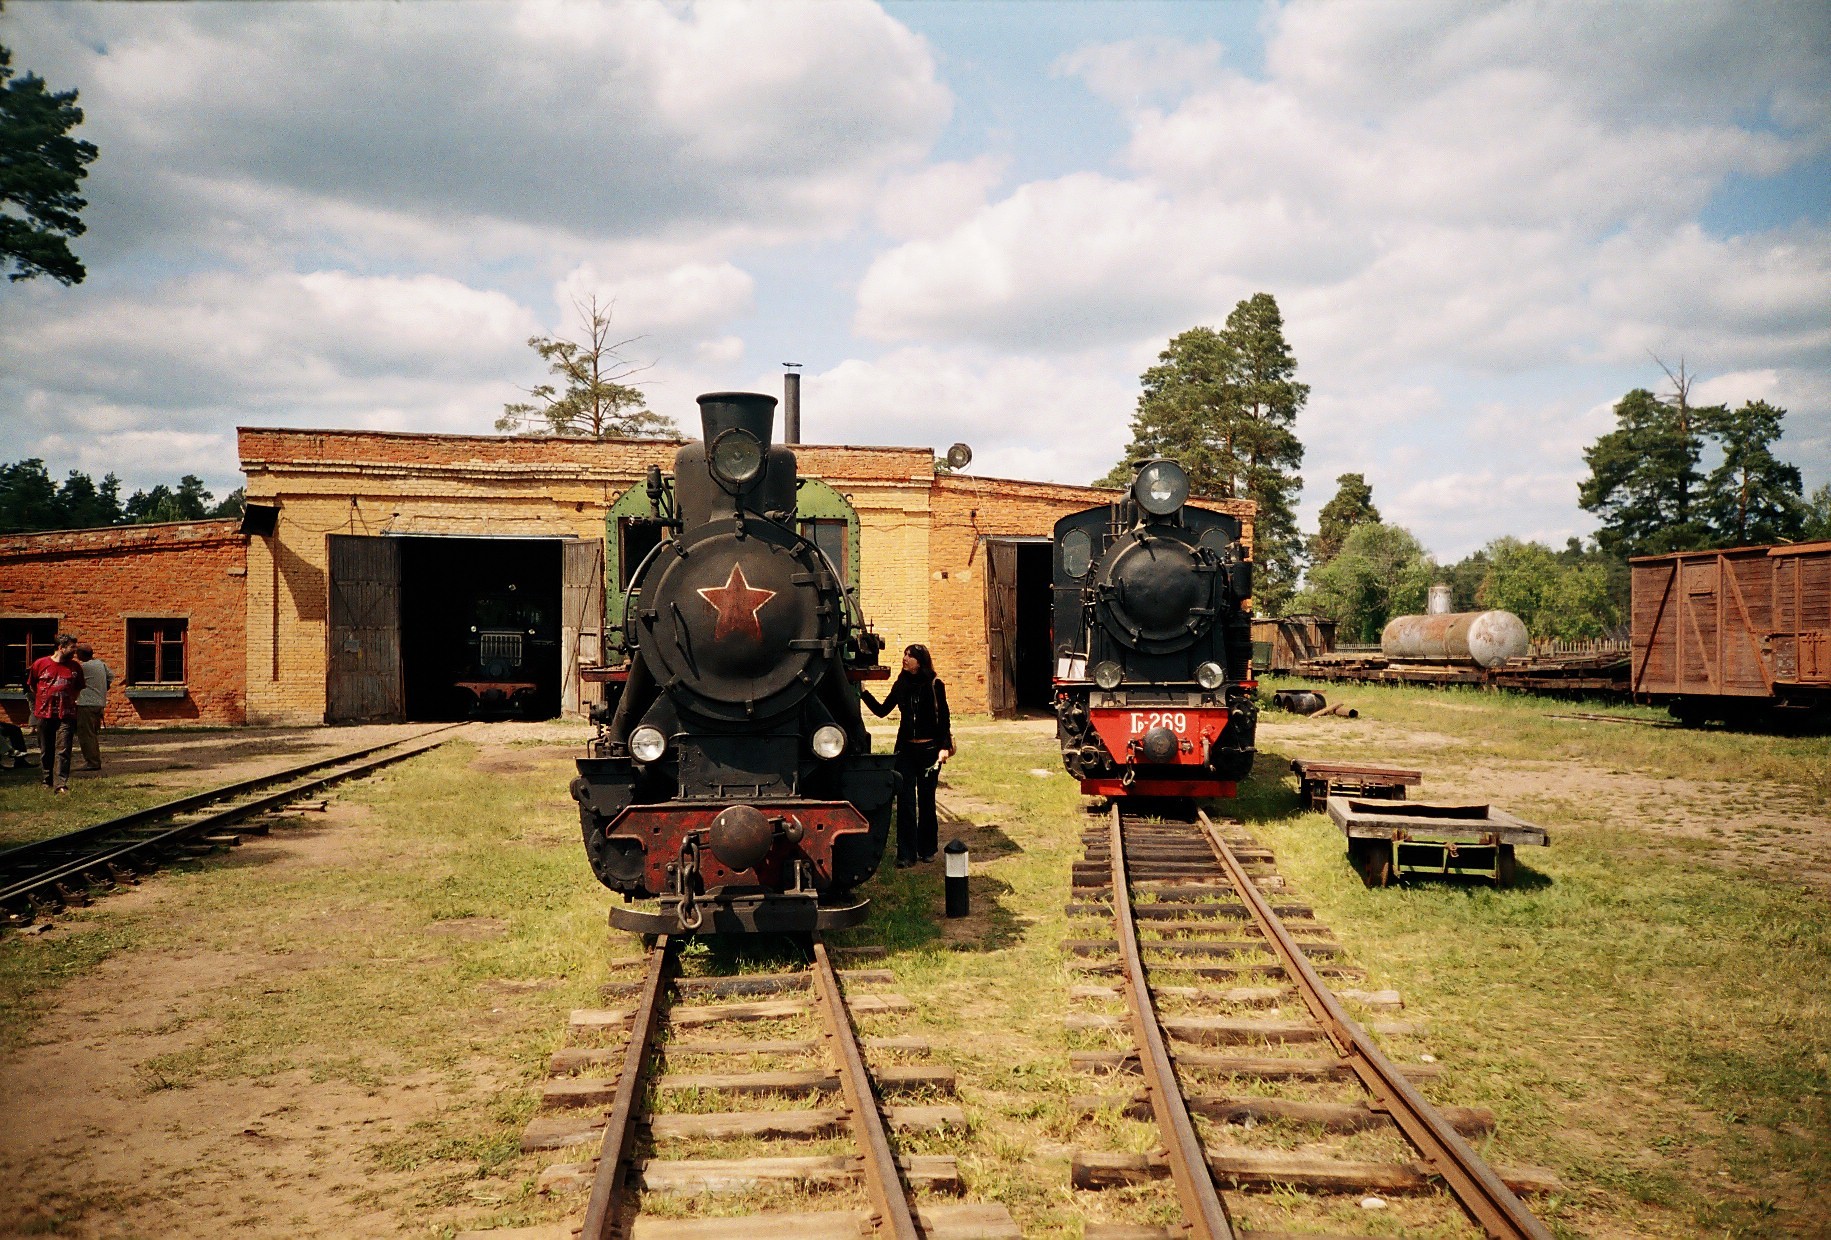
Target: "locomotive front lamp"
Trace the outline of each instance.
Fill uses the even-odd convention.
[[[1115,661],[1107,660],[1097,664],[1093,670],[1093,678],[1096,685],[1101,689],[1110,691],[1117,688],[1123,680],[1123,668]]]
[[[820,727],[813,734],[811,741],[813,752],[820,758],[829,760],[840,756],[845,750],[845,735],[842,729],[835,725],[829,724]]]
[[[1224,680],[1224,671],[1219,664],[1211,661],[1200,664],[1196,670],[1196,679],[1199,686],[1205,690],[1213,690],[1220,687]]]
[[[638,761],[648,763],[658,760],[666,750],[666,737],[659,729],[649,725],[641,725],[632,732],[629,739],[629,745],[632,756]]]
[[[742,487],[755,479],[762,470],[764,455],[762,443],[746,429],[734,427],[721,432],[714,441],[709,452],[712,471],[720,481],[731,487]]]
[[[1180,509],[1188,498],[1190,491],[1189,477],[1184,469],[1174,461],[1158,460],[1148,463],[1138,474],[1133,487],[1133,497],[1146,512],[1160,516],[1167,515]]]

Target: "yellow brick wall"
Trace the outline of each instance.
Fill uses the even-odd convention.
[[[245,429],[239,434],[249,502],[281,505],[274,537],[250,539],[248,551],[248,721],[273,724],[321,723],[326,707],[329,535],[399,534],[502,535],[602,538],[607,507],[653,463],[669,469],[678,443],[654,441],[594,441]],[[920,640],[928,629],[926,508],[934,461],[928,450],[805,446],[796,448],[802,476],[823,477],[852,499],[861,516],[861,601],[865,614],[893,640]]]

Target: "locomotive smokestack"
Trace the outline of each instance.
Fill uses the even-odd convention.
[[[719,434],[734,427],[747,430],[766,446],[772,443],[774,416],[777,398],[765,394],[740,392],[705,393],[699,397],[704,440],[709,447]]]
[[[784,378],[784,443],[791,446],[801,443],[800,395],[801,377],[799,373],[799,363],[783,363],[787,369]]]

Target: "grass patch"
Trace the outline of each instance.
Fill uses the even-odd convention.
[[[1261,766],[1232,807],[1369,976],[1366,988],[1396,987],[1429,1034],[1391,1049],[1433,1052],[1447,1068],[1431,1095],[1496,1110],[1491,1158],[1553,1166],[1571,1190],[1542,1208],[1560,1233],[1769,1235],[1821,1225],[1811,1208],[1831,1193],[1831,1021],[1821,983],[1831,962],[1824,895],[1724,865],[1712,842],[1661,833],[1665,815],[1703,812],[1728,781],[1756,804],[1768,789],[1808,802],[1823,776],[1823,738],[1743,737],[1543,720],[1563,706],[1494,695],[1339,687],[1368,717],[1356,722],[1265,716]],[[220,960],[219,971],[122,1029],[127,1094],[168,1104],[233,1085],[236,1096],[369,1098],[404,1120],[393,1132],[344,1136],[339,1156],[362,1172],[359,1206],[414,1231],[558,1221],[578,1204],[535,1194],[534,1177],[556,1155],[520,1155],[516,1142],[572,1007],[601,1007],[600,984],[633,977],[634,939],[605,935],[606,894],[588,874],[578,841],[565,750],[518,750],[528,769],[480,770],[474,745],[460,741],[339,790],[331,821],[304,815],[280,849],[257,846],[150,880],[155,900],[107,900],[62,919],[51,935],[0,937],[0,1047],[13,1054],[43,1037],[51,1005],[97,971],[152,984],[175,962]],[[874,920],[840,940],[887,945],[886,968],[917,1011],[863,1021],[865,1034],[921,1033],[958,1076],[964,1129],[897,1140],[907,1153],[956,1153],[970,1196],[1006,1203],[1027,1235],[1078,1235],[1085,1219],[1169,1223],[1175,1206],[1161,1185],[1091,1197],[1068,1190],[1068,1153],[1077,1146],[1145,1150],[1160,1142],[1154,1128],[1106,1111],[1084,1118],[1071,1100],[1128,1086],[1068,1069],[1069,1048],[1119,1045],[1111,1034],[1063,1032],[1070,986],[1091,980],[1067,968],[1059,944],[1094,931],[1067,918],[1068,878],[1088,817],[1045,723],[958,720],[961,754],[945,768],[943,842],[957,834],[972,849],[972,916],[944,921],[940,865],[882,871],[868,886]],[[1337,830],[1298,806],[1287,760],[1295,752],[1348,760],[1415,755],[1429,782],[1470,764],[1538,782],[1531,816],[1553,830],[1554,847],[1525,855],[1525,882],[1509,892],[1440,882],[1369,892],[1347,868]],[[1422,1236],[1468,1234],[1452,1208],[1433,1198],[1370,1218],[1350,1204],[1268,1193],[1240,1199],[1252,1225]],[[94,1185],[5,1190],[39,1228],[83,1227],[96,1202],[145,1194],[102,1175]],[[1676,779],[1670,801],[1612,813],[1560,787],[1585,770]],[[776,970],[793,961],[781,943],[693,945],[682,961],[689,976]],[[1760,814],[1736,812],[1722,822],[1730,834],[1772,834]],[[182,1230],[186,1198],[175,1192],[149,1208]],[[710,1095],[664,1103],[677,1112],[721,1108],[726,1100]],[[1390,1155],[1390,1136],[1368,1134],[1365,1148]],[[1294,1127],[1277,1138],[1298,1146],[1314,1134]],[[711,1205],[654,1199],[657,1211]],[[1294,1083],[1285,1096],[1323,1096]]]

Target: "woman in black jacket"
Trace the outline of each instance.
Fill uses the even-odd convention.
[[[935,799],[940,767],[955,750],[944,682],[935,674],[930,653],[924,645],[914,643],[906,648],[902,670],[882,703],[860,686],[864,701],[878,717],[885,717],[893,707],[900,711],[899,726],[894,748],[896,772],[900,775],[897,812],[897,869],[932,860],[937,850],[938,823]]]

